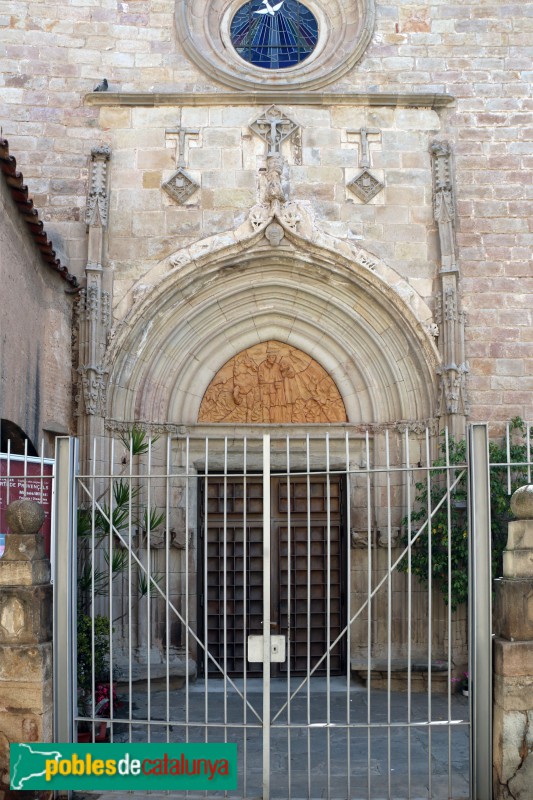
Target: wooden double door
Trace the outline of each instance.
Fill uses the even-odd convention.
[[[242,478],[210,478],[202,480],[201,525],[203,546],[199,563],[201,605],[199,615],[210,654],[230,676],[243,675],[245,665],[247,635],[262,634],[264,581],[269,579],[271,590],[271,633],[290,637],[290,671],[296,675],[304,675],[314,668],[328,650],[330,674],[340,674],[345,668],[344,641],[331,648],[346,623],[344,612],[344,588],[346,571],[346,548],[343,521],[344,477],[313,473],[309,476],[272,476],[271,481],[271,570],[268,576],[263,573],[263,488],[261,476],[247,477],[245,486]],[[282,664],[271,664],[271,675],[287,673],[288,660]],[[247,674],[261,674],[262,664],[246,663]],[[325,657],[313,674],[326,675],[327,663]],[[222,672],[210,661],[209,673],[220,676]]]

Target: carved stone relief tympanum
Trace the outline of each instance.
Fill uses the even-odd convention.
[[[199,422],[265,423],[330,423],[347,421],[344,403],[333,380],[321,366],[307,354],[286,344],[270,340],[246,349],[232,358],[220,369],[211,382],[202,400],[198,418]]]

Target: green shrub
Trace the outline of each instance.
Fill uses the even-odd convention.
[[[467,457],[467,445],[464,439],[458,440],[448,437],[448,454],[450,469],[449,485],[453,484],[464,468],[464,473],[451,494],[450,502],[445,500],[413,544],[411,554],[411,572],[427,585],[430,571],[429,539],[431,535],[431,573],[433,585],[438,588],[454,610],[468,599],[468,546],[467,473],[465,468]],[[512,492],[527,482],[527,467],[518,465],[528,460],[527,447],[524,441],[525,425],[518,416],[509,423],[510,447],[508,455],[506,442],[489,442],[490,476],[492,551],[492,568],[495,578],[502,573],[502,556],[507,540],[507,525],[512,516],[509,509],[510,499],[508,492],[508,467],[496,464],[516,464],[511,469],[511,488]],[[431,471],[429,486],[427,481],[417,482],[414,509],[410,515],[412,540],[428,518],[429,507],[433,511],[447,493],[446,469],[436,469]],[[433,467],[444,467],[446,463],[446,442],[443,437],[440,446],[441,456],[433,462]],[[400,541],[406,547],[409,542],[407,529],[408,518],[402,520],[403,533]],[[407,554],[399,565],[399,570],[407,573],[409,566]],[[449,550],[451,559],[451,596],[449,596],[448,573]],[[448,540],[448,528],[451,533],[450,547]]]

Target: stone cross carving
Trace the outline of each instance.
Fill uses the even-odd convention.
[[[266,142],[267,146],[267,156],[272,156],[279,155],[282,142],[289,138],[298,130],[299,126],[279,109],[275,106],[272,106],[259,117],[250,125],[252,131]]]
[[[362,169],[348,184],[348,188],[360,199],[365,203],[369,202],[376,195],[384,188],[384,184],[373,174],[369,170],[371,165],[369,141],[369,136],[380,136],[381,132],[376,128],[368,128],[364,127],[357,130],[347,130],[347,135],[356,135],[360,137],[361,144],[359,165]]]
[[[361,153],[359,161],[360,168],[370,168],[371,164],[370,159],[370,153],[368,136],[379,136],[381,132],[378,128],[368,128],[364,127],[358,130],[347,130],[347,135],[356,135],[360,136],[361,144]]]
[[[174,139],[176,144],[175,161],[176,168],[184,168],[186,165],[186,158],[185,154],[186,146],[186,139],[189,137],[197,137],[199,134],[199,130],[181,127],[180,126],[173,128],[168,128],[164,131],[167,139]]]

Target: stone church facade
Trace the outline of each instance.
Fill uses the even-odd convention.
[[[80,354],[78,358],[80,420],[101,416],[108,419],[195,424],[205,391],[221,368],[239,353],[270,339],[301,350],[325,369],[341,394],[350,424],[444,419],[459,431],[465,418],[503,420],[531,412],[530,228],[531,110],[528,4],[517,7],[494,2],[414,3],[364,0],[307,3],[319,30],[311,56],[289,68],[265,69],[243,59],[232,44],[231,22],[242,2],[107,2],[65,3],[60,15],[52,4],[6,3],[2,13],[2,125],[55,245],[87,289],[83,292]],[[91,91],[104,75],[108,92]]]
[[[207,434],[213,425],[233,436],[237,426],[290,425],[302,435],[313,426],[342,425],[359,432],[370,430],[380,454],[386,430],[464,432],[465,419],[505,421],[514,416],[532,419],[531,176],[532,172],[531,5],[472,0],[413,2],[405,0],[341,0],[247,4],[239,0],[72,0],[61,5],[6,0],[1,10],[2,80],[0,119],[57,250],[82,285],[76,309],[73,373],[77,397],[72,422],[83,442],[141,423],[153,432]],[[275,17],[301,5],[310,16],[310,52],[291,66],[260,66],[240,48],[235,19],[249,5],[249,19]],[[92,91],[105,76],[107,89]]]

